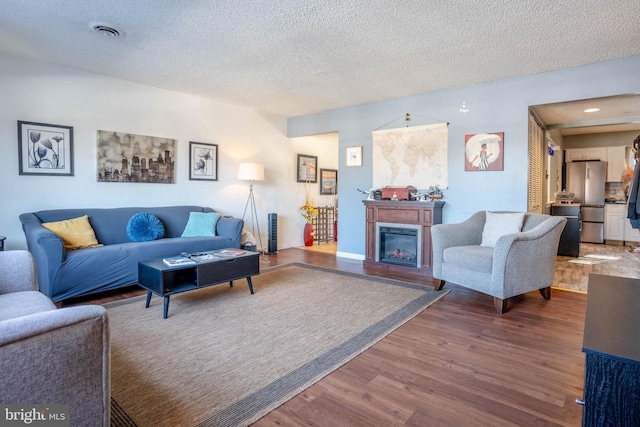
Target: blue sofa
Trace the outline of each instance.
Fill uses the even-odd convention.
[[[25,234],[28,249],[36,260],[39,289],[54,302],[76,297],[133,285],[137,283],[139,261],[178,255],[182,252],[198,252],[230,247],[239,248],[243,224],[241,219],[222,216],[216,225],[216,237],[181,237],[191,212],[215,212],[210,208],[195,206],[171,206],[167,207],[132,207],[46,210],[32,213],[24,213],[19,216]],[[87,215],[99,243],[104,246],[71,250],[67,250],[59,236],[46,228],[41,224],[76,218]],[[127,233],[127,225],[131,216],[141,212],[148,212],[158,217],[164,225],[165,233],[163,238],[151,241],[132,242]]]

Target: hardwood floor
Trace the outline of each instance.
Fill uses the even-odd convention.
[[[586,295],[562,290],[553,290],[551,301],[545,301],[537,291],[517,298],[503,316],[495,314],[492,298],[464,288],[447,284],[450,293],[362,354],[254,424],[258,427],[275,425],[286,426],[579,426],[581,422],[581,407],[575,403],[576,397],[581,397],[584,371],[584,357],[581,351]],[[360,262],[342,262],[309,253],[290,255],[291,251],[281,251],[292,261],[297,258],[304,262],[316,263],[350,271],[364,272]],[[429,277],[423,283],[432,284]]]
[[[581,351],[586,294],[554,289],[550,301],[545,301],[537,291],[513,299],[506,314],[496,315],[491,297],[448,283],[450,293],[357,357],[256,422],[254,426],[562,426],[580,426],[582,408],[574,402],[576,398],[581,398],[584,372],[584,356]],[[262,257],[262,268],[297,261],[358,273],[389,276],[389,272],[362,268],[362,262],[336,257],[332,254],[293,248]],[[135,289],[82,301],[76,300],[70,304],[100,303],[141,294],[140,290]],[[393,275],[398,279],[431,285],[431,277]]]

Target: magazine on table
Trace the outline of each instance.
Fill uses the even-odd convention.
[[[204,253],[202,254],[193,254],[190,258],[193,260],[200,262],[204,262],[211,261],[216,259],[216,256],[212,254],[208,253]]]
[[[246,251],[238,249],[223,249],[215,251],[215,254],[219,256],[238,256],[243,254],[247,252]]]
[[[174,256],[176,257],[172,257],[164,258],[163,261],[164,264],[171,267],[174,266],[195,265],[196,263],[197,262],[187,257],[181,256]]]

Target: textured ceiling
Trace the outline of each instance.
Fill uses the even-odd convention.
[[[505,0],[413,1],[369,0],[181,0],[2,0],[0,15],[0,51],[21,55],[166,89],[188,93],[273,114],[295,116],[441,89],[560,69],[640,54],[640,2],[636,0],[556,0],[522,1]],[[117,39],[91,31],[89,22],[109,23],[125,34]]]

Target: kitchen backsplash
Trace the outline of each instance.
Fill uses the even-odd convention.
[[[619,182],[606,182],[605,187],[605,199],[612,199],[625,200],[626,196],[624,193],[623,183]]]

